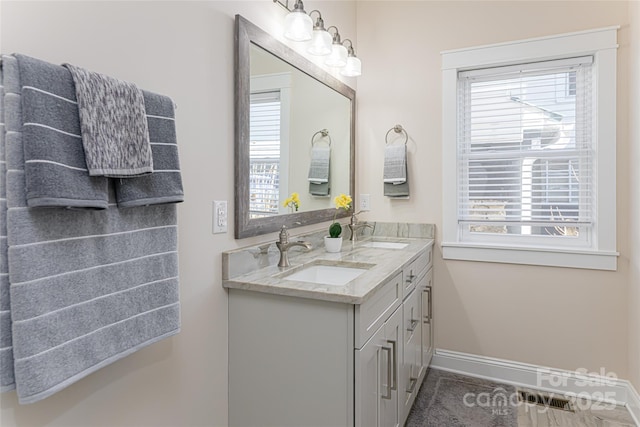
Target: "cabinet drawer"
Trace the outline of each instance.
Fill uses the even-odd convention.
[[[389,281],[382,286],[363,304],[355,306],[355,349],[361,348],[375,332],[386,320],[401,303],[402,293],[402,272],[396,275]]]
[[[425,273],[432,263],[432,248],[431,246],[421,253],[403,269],[404,278],[403,287],[403,296],[406,298],[416,286],[418,279]]]

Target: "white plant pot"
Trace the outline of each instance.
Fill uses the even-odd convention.
[[[331,253],[335,253],[340,252],[342,244],[342,237],[333,238],[329,236],[325,236],[324,239],[325,248],[327,252]]]

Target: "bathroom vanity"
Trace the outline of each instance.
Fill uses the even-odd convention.
[[[355,243],[345,242],[341,253],[327,254],[322,246],[313,240],[313,250],[305,252],[294,249],[291,253],[291,268],[278,268],[275,264],[278,254],[271,244],[223,253],[224,286],[229,289],[229,426],[403,426],[433,354],[432,275],[432,239],[375,236]]]

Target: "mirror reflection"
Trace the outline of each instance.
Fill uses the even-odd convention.
[[[255,44],[250,43],[249,158],[249,219],[256,219],[291,213],[331,208],[333,198],[342,193],[348,194],[350,190],[351,100]],[[282,205],[294,192],[298,195],[289,206]]]

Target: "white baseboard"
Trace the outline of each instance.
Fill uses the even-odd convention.
[[[594,401],[601,401],[626,406],[629,410],[636,424],[640,427],[640,396],[633,386],[629,381],[586,372],[570,371],[482,356],[440,349],[436,349],[431,364],[432,368],[517,386],[535,389],[547,392],[573,396],[587,397]]]

